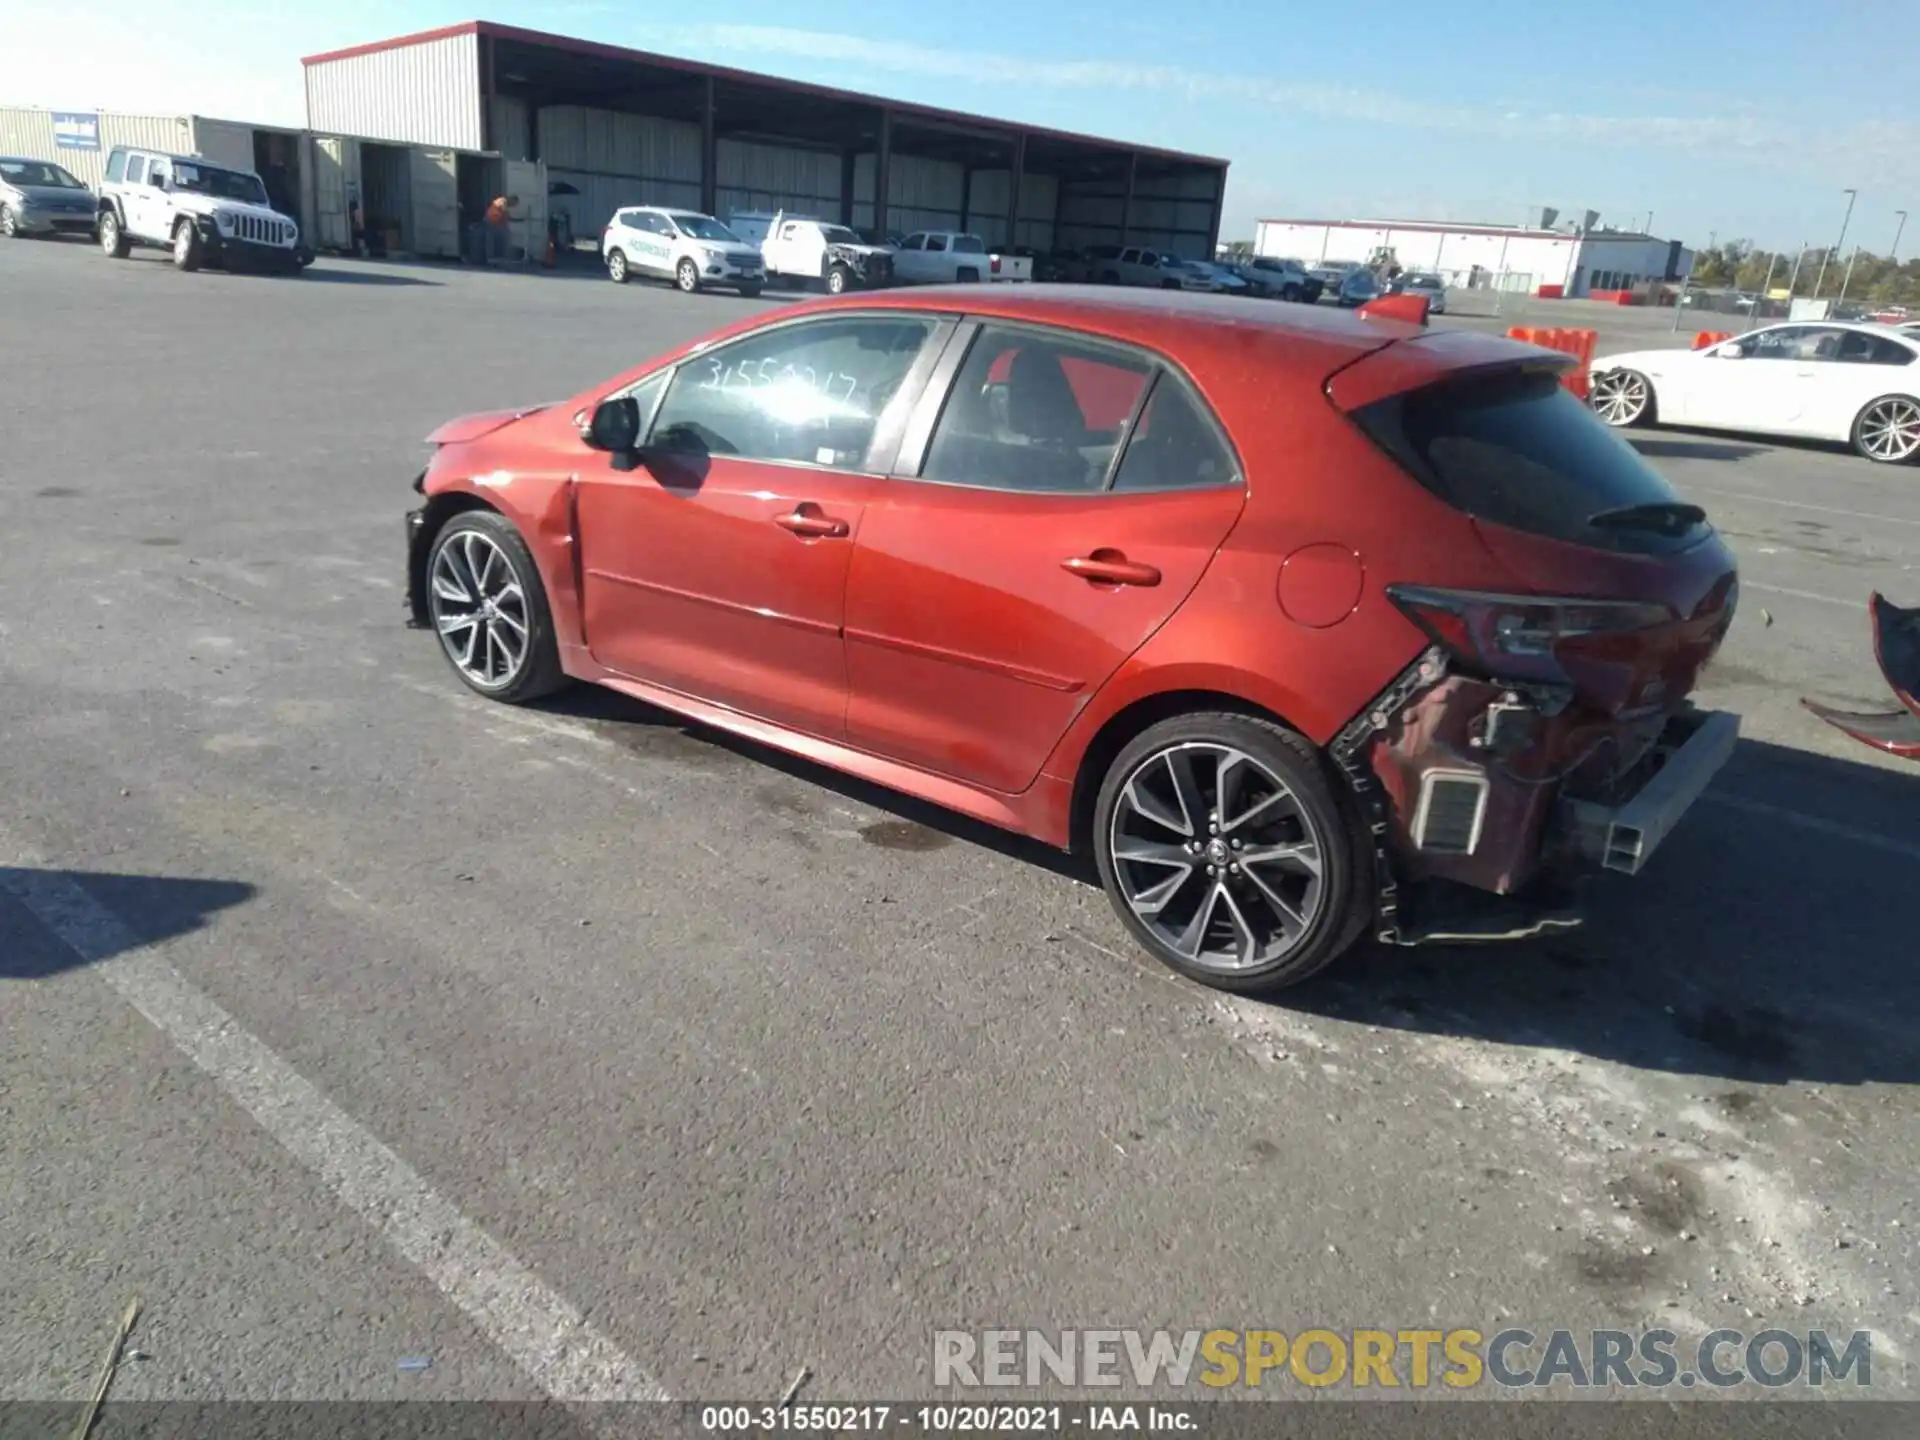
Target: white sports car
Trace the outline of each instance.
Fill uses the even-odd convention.
[[[1780,324],[1757,329],[1701,350],[1653,350],[1606,356],[1592,363],[1590,401],[1601,419],[1614,427],[1659,423],[1846,442],[1868,460],[1896,465],[1920,458],[1920,336],[1873,324],[1812,322]]]

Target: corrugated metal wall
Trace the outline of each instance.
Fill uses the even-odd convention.
[[[193,117],[192,131],[196,153],[216,164],[246,170],[254,170],[256,162],[254,139],[255,131],[253,126],[234,122],[213,120],[202,117]]]
[[[566,211],[576,237],[596,237],[618,207],[640,204],[667,205],[697,209],[701,201],[701,134],[699,125],[577,106],[541,108],[534,120],[537,151],[548,167],[549,180],[574,185],[580,195],[552,197],[551,208]]]
[[[534,158],[531,109],[526,102],[512,97],[495,96],[491,101],[489,114],[492,126],[492,146],[505,160],[522,161]]]
[[[366,138],[477,151],[482,148],[482,113],[477,35],[463,34],[327,61],[306,67],[307,126],[319,132],[362,136]]]
[[[920,230],[954,230],[960,228],[966,167],[958,163],[895,153],[890,159],[888,191],[888,229],[906,234]],[[863,230],[873,225],[877,156],[870,153],[855,157],[853,224]]]
[[[1112,181],[1070,182],[1061,187],[1056,228],[1057,244],[1067,250],[1091,245],[1120,243],[1123,209],[1127,219],[1126,243],[1152,247],[1191,259],[1211,259],[1209,232],[1212,226],[1214,189],[1218,176],[1198,171],[1191,175],[1146,179],[1138,181],[1130,207],[1125,204],[1123,186]]]
[[[56,146],[51,111],[26,108],[0,108],[0,153],[47,160],[60,165],[93,188],[98,188],[108,153],[118,144],[176,153],[194,153],[194,118],[189,116],[149,116],[98,112],[100,146],[98,150],[64,149]]]
[[[841,211],[841,160],[837,154],[725,139],[716,142],[716,209],[721,219],[738,212],[787,210],[838,223]]]
[[[1007,203],[1010,189],[1010,170],[977,170],[973,173],[969,198],[967,227],[992,244],[1028,245],[1045,252],[1053,248],[1059,181],[1053,176],[1029,174],[1022,176],[1020,216],[1016,235],[1006,236]]]

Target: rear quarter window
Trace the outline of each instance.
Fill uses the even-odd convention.
[[[1473,518],[1549,539],[1627,553],[1662,554],[1690,548],[1712,532],[1704,520],[1681,519],[1682,497],[1628,442],[1606,426],[1549,371],[1510,371],[1451,380],[1387,398],[1354,411],[1351,418],[1416,481],[1448,504]],[[1639,523],[1619,523],[1624,513],[1641,509],[1649,517]]]

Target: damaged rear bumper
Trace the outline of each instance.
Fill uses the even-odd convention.
[[[1562,827],[1574,854],[1602,869],[1631,875],[1638,873],[1732,755],[1739,736],[1738,716],[1728,712],[1689,712],[1671,719],[1657,749],[1658,767],[1640,789],[1622,803],[1609,805],[1577,800],[1563,801]]]
[[[1579,889],[1597,872],[1638,874],[1731,757],[1740,734],[1736,715],[1687,709],[1622,718],[1578,712],[1561,699],[1449,672],[1446,656],[1432,649],[1335,740],[1330,752],[1351,783],[1373,836],[1379,895],[1377,939],[1394,945],[1523,938],[1580,924]]]
[[[1920,760],[1920,608],[1898,608],[1876,592],[1870,598],[1870,611],[1876,657],[1883,675],[1901,708],[1885,712],[1848,712],[1804,698],[1802,703],[1810,712],[1859,742],[1904,759]]]

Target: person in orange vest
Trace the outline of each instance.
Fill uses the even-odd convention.
[[[485,210],[485,220],[487,232],[487,260],[490,265],[505,258],[508,252],[511,212],[519,203],[518,196],[506,195],[494,198]]]

